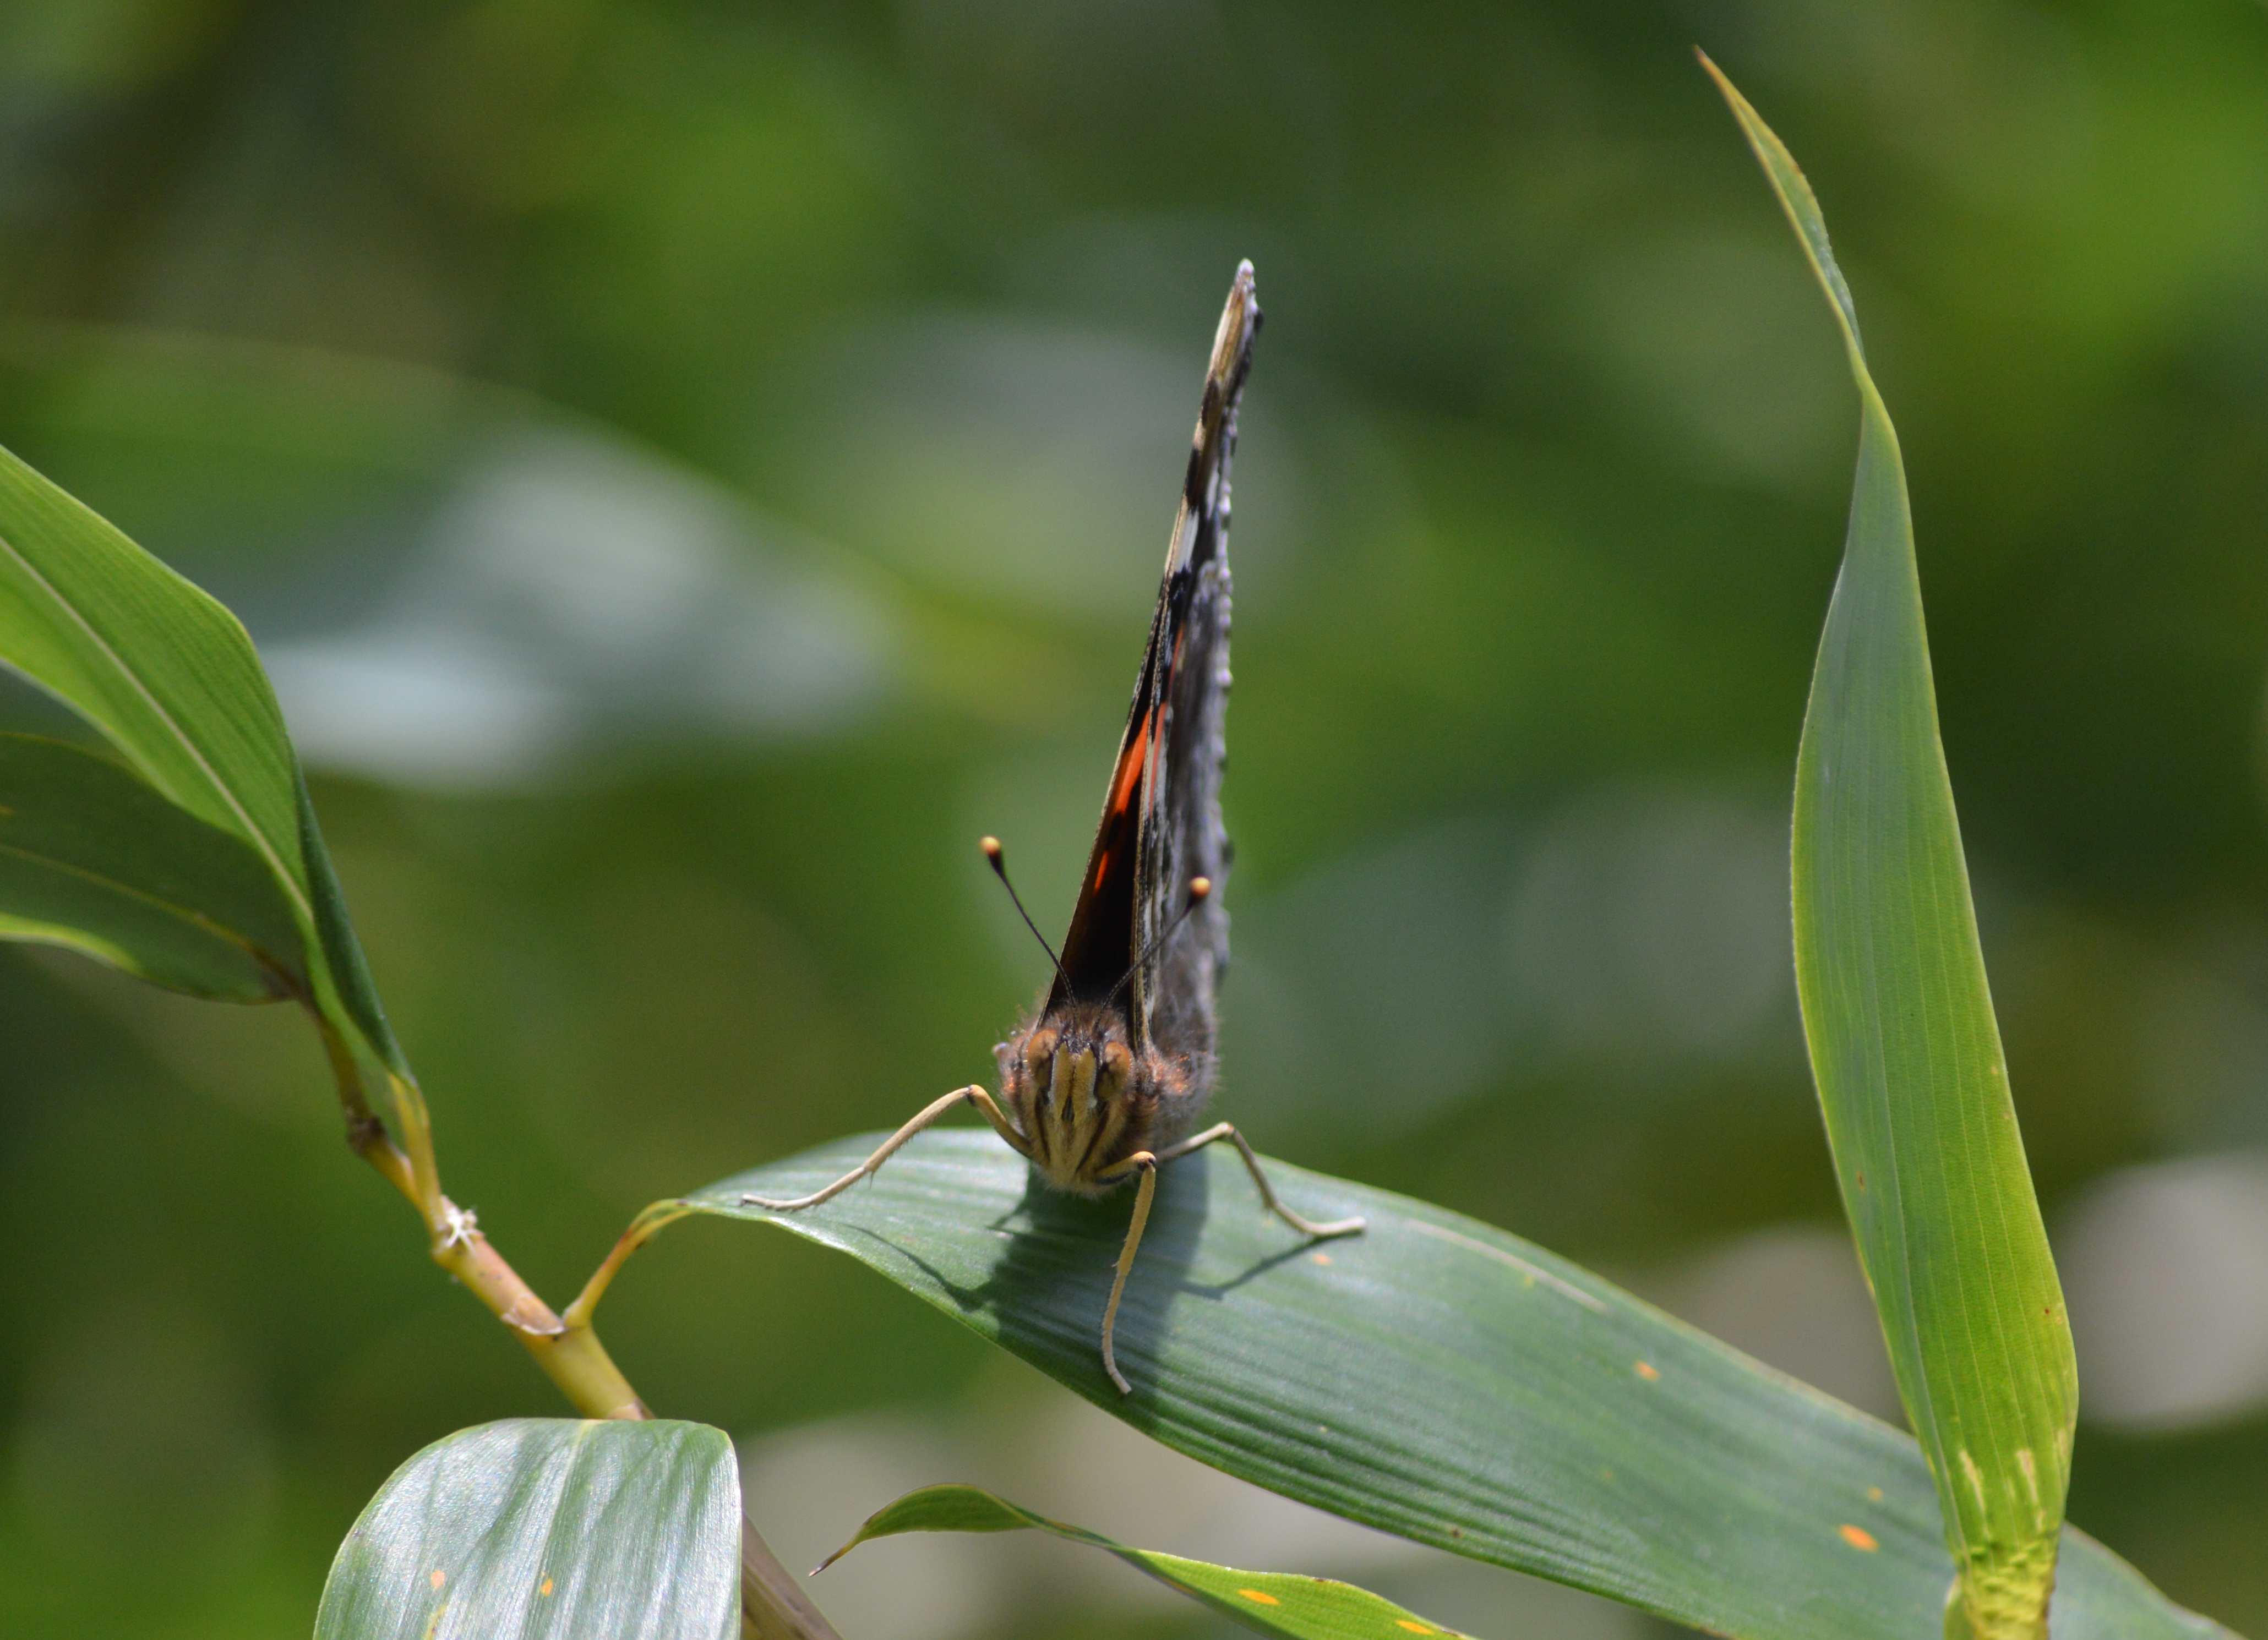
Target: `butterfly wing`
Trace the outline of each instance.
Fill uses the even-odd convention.
[[[1080,897],[1063,952],[1064,972],[1050,1003],[1107,997],[1133,970],[1124,997],[1133,1041],[1209,1067],[1216,1034],[1215,991],[1227,957],[1227,918],[1220,901],[1231,853],[1219,813],[1228,663],[1231,580],[1227,557],[1230,480],[1237,410],[1261,317],[1249,262],[1240,267],[1219,327],[1150,636]],[[1198,875],[1210,879],[1214,889],[1169,936],[1167,932],[1188,904],[1188,882]]]

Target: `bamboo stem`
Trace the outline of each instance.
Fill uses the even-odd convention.
[[[659,1202],[635,1219],[563,1317],[552,1310],[497,1251],[470,1211],[459,1208],[441,1191],[428,1108],[412,1080],[388,1076],[408,1149],[397,1145],[364,1097],[359,1065],[343,1038],[313,1005],[309,1006],[338,1086],[350,1147],[412,1204],[426,1224],[431,1256],[499,1318],[578,1412],[593,1418],[638,1420],[652,1416],[590,1326],[590,1314],[615,1272],[638,1246],[686,1210]],[[749,1522],[743,1506],[741,1546],[741,1632],[747,1640],[841,1640]]]
[[[587,1327],[596,1306],[627,1259],[662,1229],[693,1211],[675,1201],[667,1200],[652,1204],[633,1219],[562,1317],[569,1327]]]

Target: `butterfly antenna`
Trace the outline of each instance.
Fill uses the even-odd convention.
[[[998,838],[988,835],[981,838],[980,846],[995,874],[1002,883],[1017,911],[1055,967],[1065,995],[1070,993],[1070,982],[1060,958],[1041,931],[1023,905],[1005,871],[1003,847]]]
[[[1182,909],[1167,926],[1147,944],[1104,1000],[1103,1006],[1108,1007],[1143,966],[1197,907],[1209,898],[1211,889],[1211,879],[1198,875],[1189,880],[1189,897]]]

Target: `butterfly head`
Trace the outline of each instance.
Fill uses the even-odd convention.
[[[1056,968],[1056,981],[1038,1017],[995,1049],[1002,1080],[1001,1100],[1014,1121],[1034,1167],[1057,1189],[1098,1195],[1115,1182],[1108,1171],[1135,1152],[1172,1141],[1203,1100],[1197,1073],[1211,1055],[1167,1055],[1152,1043],[1139,985],[1147,966],[1190,915],[1211,897],[1212,881],[1203,875],[1189,879],[1182,907],[1137,952],[1119,945],[1116,962],[1101,974],[1074,950],[1069,965],[1041,933],[1009,880],[1001,842],[987,835],[980,847],[1018,912]],[[1076,937],[1097,894],[1092,881],[1072,923]],[[1120,908],[1130,930],[1134,924],[1132,908]]]
[[[1073,1003],[1056,1005],[995,1051],[1002,1076],[1002,1100],[1029,1143],[1033,1164],[1056,1188],[1091,1194],[1106,1188],[1099,1177],[1104,1170],[1148,1143],[1160,1107],[1175,1090],[1174,1068],[1156,1050],[1130,1043],[1129,1016],[1115,1004]]]

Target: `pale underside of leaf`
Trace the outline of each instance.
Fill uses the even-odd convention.
[[[643,1640],[726,1640],[739,1630],[740,1497],[734,1453],[721,1430],[684,1422],[520,1419],[475,1427],[423,1449],[397,1470],[364,1510],[338,1551],[317,1613],[316,1640],[538,1640],[637,1635]]]

